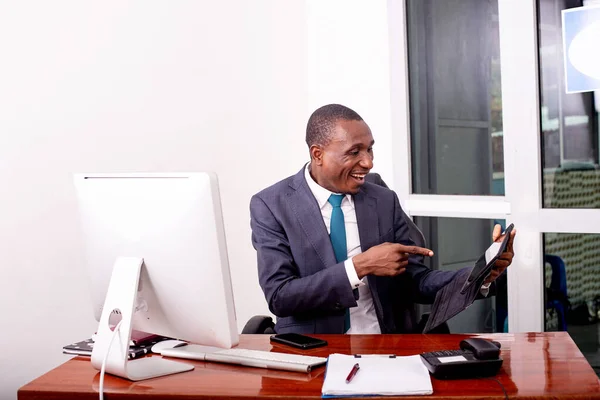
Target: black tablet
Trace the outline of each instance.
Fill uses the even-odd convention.
[[[514,225],[510,224],[503,234],[505,235],[502,242],[494,242],[478,260],[472,270],[468,278],[465,282],[461,290],[461,294],[464,294],[471,286],[477,282],[481,284],[483,279],[490,273],[496,261],[502,253],[506,251],[507,246],[510,239],[510,234],[514,227]]]

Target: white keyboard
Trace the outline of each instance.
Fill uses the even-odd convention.
[[[234,357],[244,358],[267,361],[274,361],[297,364],[321,364],[326,362],[328,358],[295,354],[291,354],[274,352],[254,350],[238,348],[228,349],[219,351],[218,354]]]
[[[207,346],[191,345],[161,351],[162,356],[185,358],[208,361],[227,363],[263,368],[269,368],[303,372],[308,372],[315,367],[326,363],[327,358],[294,354],[290,354],[238,348],[226,349],[219,349],[215,351],[207,351]]]

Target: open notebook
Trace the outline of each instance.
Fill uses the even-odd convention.
[[[322,391],[323,397],[406,395],[427,395],[433,393],[430,375],[419,355],[409,356],[380,356],[370,355],[361,357],[341,354],[331,354],[328,359],[326,373]],[[348,376],[357,362],[360,367],[350,382],[346,382]]]
[[[186,346],[162,350],[160,353],[162,356],[191,359],[205,361],[235,364],[253,367],[278,369],[290,371],[303,372],[310,372],[313,368],[327,363],[327,358],[293,354],[235,348],[229,349],[225,349],[214,347],[190,344]]]

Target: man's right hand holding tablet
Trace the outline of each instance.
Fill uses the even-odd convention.
[[[404,273],[408,264],[408,259],[411,254],[420,255],[431,257],[434,254],[432,250],[426,248],[415,246],[408,246],[396,243],[390,243],[386,242],[372,247],[366,251],[353,257],[352,260],[359,279],[367,275],[386,276],[395,276]]]

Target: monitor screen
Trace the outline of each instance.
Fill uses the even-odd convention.
[[[135,257],[143,259],[132,321],[131,329],[162,335],[199,344],[229,348],[239,343],[219,193],[216,175],[209,173],[191,173],[187,174],[79,174],[75,177],[95,319],[100,320],[115,261],[121,257]]]

